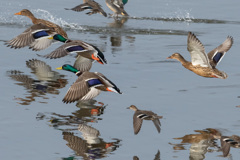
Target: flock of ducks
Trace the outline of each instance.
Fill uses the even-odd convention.
[[[50,53],[46,55],[40,56],[46,58],[54,59],[63,57],[72,53],[77,53],[77,57],[75,62],[73,66],[69,64],[65,64],[62,66],[55,69],[70,71],[78,77],[76,81],[71,85],[62,101],[65,103],[70,103],[81,100],[90,100],[94,98],[99,95],[101,91],[107,91],[122,94],[120,90],[114,83],[101,73],[97,72],[88,72],[91,68],[93,60],[103,64],[108,63],[103,54],[96,46],[80,40],[70,40],[67,35],[67,34],[62,28],[55,24],[51,22],[41,19],[36,18],[28,9],[24,9],[14,15],[28,16],[32,21],[33,25],[28,28],[22,33],[16,37],[10,40],[5,42],[5,46],[17,49],[25,47],[28,47],[34,51],[39,51],[45,49],[51,45],[55,41],[59,41],[65,43]],[[159,116],[151,111],[139,110],[136,106],[132,105],[127,108],[135,111],[133,118],[134,133],[137,134],[140,130],[143,120],[152,120],[158,131],[160,134],[160,128],[161,124],[159,120],[163,116]],[[87,1],[80,7],[92,4]],[[92,12],[96,12],[93,9]],[[111,3],[107,0],[106,2]]]
[[[66,32],[59,26],[49,21],[36,18],[28,9],[24,9],[14,15],[19,15],[26,16],[32,20],[33,25],[28,28],[21,34],[11,40],[4,42],[7,46],[15,49],[19,48],[28,47],[36,52],[47,48],[55,41],[59,41],[64,44],[50,53],[41,57],[53,59],[60,58],[73,53],[77,53],[77,57],[74,65],[66,64],[56,69],[60,69],[72,72],[78,76],[77,80],[71,85],[62,101],[65,103],[70,103],[81,100],[90,100],[97,96],[102,91],[108,91],[123,94],[114,83],[101,73],[97,72],[89,72],[93,61],[96,61],[102,64],[108,63],[103,54],[96,46],[80,40],[73,40],[69,39]],[[189,32],[187,42],[187,48],[191,56],[191,62],[185,60],[181,54],[175,53],[168,57],[168,59],[175,59],[181,62],[184,67],[200,76],[211,78],[216,78],[225,79],[228,77],[226,73],[217,69],[216,67],[233,44],[233,38],[230,36],[220,45],[207,54],[206,53],[203,45],[197,37],[193,33]],[[132,104],[128,109],[134,110],[133,121],[134,134],[138,134],[141,128],[143,120],[151,120],[154,124],[159,134],[161,124],[159,120],[163,116],[159,116],[151,111],[141,110]],[[106,17],[107,15],[98,3],[92,0],[83,0],[83,3],[69,10],[78,11],[91,10],[86,14],[91,15],[97,13],[101,14]],[[127,2],[127,0],[106,0],[107,6],[114,12],[114,16],[122,15],[124,16],[128,16],[127,12],[124,10],[124,6]],[[227,137],[222,137],[221,140],[224,153],[224,157],[228,155],[230,149],[225,149],[224,145],[227,141]]]

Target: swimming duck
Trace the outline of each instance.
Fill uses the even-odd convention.
[[[83,0],[84,3],[79,5],[75,7],[70,9],[66,8],[64,9],[69,10],[71,10],[79,12],[83,11],[88,9],[89,10],[91,11],[86,13],[86,14],[90,15],[98,13],[106,17],[107,17],[107,15],[102,8],[101,5],[93,0]]]
[[[59,58],[67,55],[71,53],[76,53],[80,56],[84,57],[91,60],[92,61],[88,61],[85,59],[80,59],[83,60],[86,64],[86,66],[89,66],[93,60],[95,60],[101,64],[107,63],[107,62],[102,52],[95,46],[80,40],[70,40],[65,38],[59,34],[57,34],[52,37],[55,40],[63,42],[64,44],[49,54],[43,56],[43,57],[53,59]],[[78,62],[79,64],[81,63],[79,62]]]
[[[53,28],[48,27],[42,24],[34,24],[19,35],[11,40],[5,42],[5,45],[7,45],[7,47],[16,48],[14,49],[22,48],[28,46],[29,46],[29,48],[35,51],[38,51],[46,48],[50,46],[52,42],[52,39],[48,39],[51,37],[56,34],[56,33]]]
[[[24,9],[19,12],[14,14],[15,15],[19,15],[26,16],[31,19],[33,24],[41,24],[39,23],[46,25],[47,27],[51,27],[54,28],[55,31],[59,34],[60,34],[66,38],[68,38],[68,37],[65,31],[59,26],[58,25],[46,20],[41,19],[37,19],[28,9]]]
[[[124,4],[128,3],[127,2],[126,0],[107,0],[105,1],[107,6],[114,12],[114,15],[112,16],[117,16],[118,18],[118,15],[129,16],[125,10],[124,9]]]
[[[159,134],[161,129],[160,128],[161,124],[159,120],[163,116],[159,116],[153,112],[152,111],[140,110],[134,105],[132,105],[126,109],[130,109],[136,112],[134,113],[133,118],[133,122],[134,134],[138,134],[139,130],[140,131],[142,124],[143,120],[152,120]]]
[[[112,82],[108,79],[102,74],[98,72],[87,72],[89,71],[84,72],[80,72],[75,68],[72,66],[68,64],[66,64],[61,67],[55,69],[57,69],[69,71],[75,73],[78,77],[78,78],[69,89],[66,94],[62,101],[65,103],[70,103],[74,102],[78,100],[87,100],[91,99],[95,97],[102,91],[106,91],[115,92],[121,94],[122,94],[117,86]]]
[[[220,45],[216,48],[211,51],[207,54],[206,55],[204,47],[203,45],[200,41],[193,33],[189,32],[188,35],[187,48],[190,53],[191,57],[191,62],[186,61],[182,56],[181,54],[177,53],[175,53],[169,57],[167,58],[170,59],[175,59],[181,62],[184,67],[195,73],[200,76],[212,78],[216,78],[225,79],[227,78],[227,74],[225,72],[217,70],[216,68],[217,64],[221,61],[225,54],[231,47],[233,43],[233,38],[229,35],[226,40]]]

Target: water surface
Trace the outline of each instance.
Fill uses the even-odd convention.
[[[195,130],[204,130],[208,128],[219,129],[223,135],[229,136],[234,134],[239,135],[239,106],[239,90],[240,86],[239,79],[238,45],[240,41],[238,36],[240,22],[239,18],[239,1],[199,1],[155,0],[150,2],[141,0],[137,2],[129,1],[125,7],[130,16],[128,19],[116,20],[112,18],[106,18],[98,14],[90,16],[84,14],[63,9],[73,7],[81,3],[73,0],[67,1],[45,1],[37,2],[5,0],[0,2],[0,27],[1,31],[0,46],[2,51],[0,60],[1,68],[0,72],[1,88],[0,142],[1,159],[62,159],[66,158],[85,159],[112,159],[116,160],[131,159],[136,156],[140,159],[153,159],[160,151],[160,159],[191,159],[191,143],[182,143],[177,138],[192,134],[196,134]],[[51,60],[37,56],[37,54],[44,55],[49,53],[62,44],[57,42],[45,50],[37,52],[33,52],[27,48],[19,49],[10,49],[4,45],[4,41],[9,40],[22,32],[31,25],[31,21],[26,17],[12,15],[24,8],[30,9],[36,17],[55,22],[65,29],[70,39],[79,39],[96,45],[104,54],[109,64],[105,65],[94,63],[91,71],[101,72],[114,82],[124,94],[102,93],[91,102],[86,104],[78,103],[66,104],[62,103],[62,99],[70,86],[76,79],[75,75],[69,72],[55,70],[55,68],[67,63],[74,64],[74,55],[67,56],[59,59]],[[217,68],[226,72],[229,76],[226,80],[204,78],[196,75],[182,67],[180,63],[173,60],[166,60],[173,52],[179,52],[190,61],[190,56],[186,48],[188,30],[194,32],[205,46],[206,52],[210,51],[224,41],[228,35],[233,36],[234,44]],[[133,112],[125,109],[132,104],[137,105],[140,109],[151,110],[163,116],[161,133],[159,135],[151,122],[144,122],[139,135],[133,135],[132,120]],[[14,75],[21,74],[33,81],[39,81],[39,77],[27,66],[25,62],[33,59],[40,60],[50,66],[52,71],[56,71],[58,76],[53,82],[46,85],[35,83],[34,86],[15,78]],[[221,151],[211,147],[212,152],[205,151],[202,159],[217,159],[222,155]],[[99,134],[88,136],[78,130],[79,124],[91,127]],[[240,153],[238,149],[231,148],[232,159],[237,159]],[[98,1],[107,13],[111,13],[103,1]],[[174,149],[176,144],[183,145],[183,149]],[[74,143],[83,144],[77,147]],[[214,140],[220,146],[219,142]]]

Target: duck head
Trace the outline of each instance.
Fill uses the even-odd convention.
[[[212,73],[212,77],[215,78],[226,79],[228,76],[225,72],[221,71],[216,72],[218,73]]]
[[[29,16],[33,16],[33,15],[28,9],[24,9],[19,12],[14,14],[14,15],[18,15]]]
[[[94,45],[94,48],[98,51],[94,53],[92,53],[91,57],[94,61],[95,60],[101,64],[105,64],[103,63],[107,64],[107,62],[105,58],[103,53],[96,47]]]
[[[61,35],[60,34],[56,34],[52,36],[48,39],[52,39],[65,43],[66,43],[71,41],[65,38]]]
[[[78,70],[71,65],[67,64],[65,64],[62,66],[55,69],[62,70],[64,70],[72,72],[76,74],[80,73],[79,72]]]
[[[170,56],[166,58],[168,59],[177,59],[175,60],[183,59],[183,58],[179,53],[175,53]]]
[[[134,111],[137,111],[139,109],[134,105],[129,106],[131,107],[127,107],[127,109],[130,109]]]

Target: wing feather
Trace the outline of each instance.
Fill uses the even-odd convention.
[[[203,67],[210,67],[211,69],[211,66],[210,66],[208,58],[205,53],[205,49],[203,45],[200,41],[193,33],[189,32],[188,35],[188,41],[187,48],[190,53],[191,57],[192,64],[195,66],[195,65],[199,65]]]

